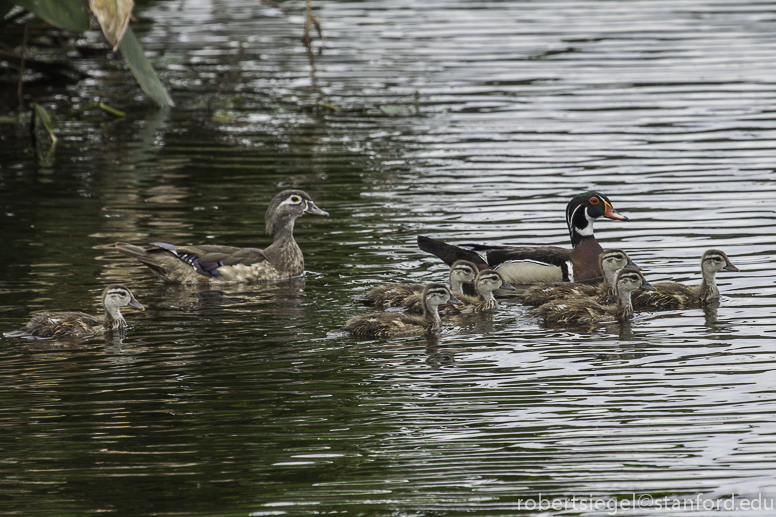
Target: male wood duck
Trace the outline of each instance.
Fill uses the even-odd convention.
[[[326,216],[330,215],[317,207],[308,194],[300,190],[286,190],[276,195],[270,203],[265,216],[266,232],[274,237],[274,242],[264,250],[255,248],[242,248],[218,245],[180,246],[164,243],[153,243],[154,248],[146,249],[126,243],[116,243],[117,250],[124,255],[134,258],[146,265],[153,273],[166,282],[184,284],[229,282],[234,283],[255,283],[279,280],[301,276],[304,270],[304,260],[302,252],[294,239],[293,233],[295,220],[305,213]]]
[[[639,270],[631,267],[627,267],[620,270],[617,274],[614,285],[617,296],[617,303],[610,305],[601,305],[595,299],[587,297],[573,297],[553,301],[536,308],[537,313],[549,324],[586,324],[610,321],[621,321],[629,319],[633,313],[633,308],[631,302],[631,293],[639,289],[655,289],[644,278]]]
[[[566,209],[566,219],[572,246],[571,250],[554,246],[538,247],[521,247],[469,244],[455,246],[423,236],[418,237],[419,248],[437,256],[449,264],[458,259],[464,259],[472,261],[482,269],[489,267],[499,270],[505,281],[511,284],[531,284],[543,281],[548,282],[591,282],[600,281],[603,274],[600,268],[599,259],[602,248],[595,238],[593,225],[595,220],[600,217],[624,221],[629,220],[615,211],[607,197],[595,191],[588,191],[573,197],[569,202]]]
[[[533,286],[526,291],[522,301],[523,305],[538,306],[556,300],[571,297],[591,297],[603,305],[616,303],[616,295],[613,287],[617,272],[624,267],[629,267],[640,269],[630,258],[624,250],[613,248],[603,250],[600,259],[601,268],[605,279],[597,284],[569,283],[551,283],[543,282]]]
[[[441,321],[438,311],[438,306],[447,302],[460,303],[445,285],[437,283],[430,283],[424,288],[423,295],[424,304],[422,315],[412,315],[401,312],[386,312],[361,315],[352,317],[339,331],[344,332],[354,337],[374,337],[378,338],[424,334],[439,330]]]
[[[652,310],[686,308],[699,306],[719,297],[720,293],[715,280],[717,272],[726,271],[739,272],[738,268],[732,264],[726,254],[720,250],[710,249],[703,254],[701,262],[702,284],[695,286],[689,286],[681,283],[671,282],[658,282],[654,284],[655,291],[633,293],[632,299],[633,306],[638,310]]]
[[[102,292],[102,301],[105,307],[105,314],[98,316],[94,316],[81,312],[50,312],[37,315],[22,328],[17,331],[5,334],[10,337],[34,336],[38,337],[76,338],[102,334],[106,332],[125,328],[127,324],[121,313],[120,308],[129,306],[144,310],[143,306],[137,301],[129,289],[121,285],[114,284],[109,286]]]
[[[402,307],[409,297],[417,304],[418,314],[422,313],[422,294],[426,284],[406,284],[396,283],[379,286],[372,289],[360,301],[366,304],[384,308],[393,307]],[[453,262],[449,272],[449,288],[454,295],[463,294],[463,286],[474,282],[479,270],[473,263],[463,260]]]
[[[479,272],[474,282],[474,286],[477,296],[456,293],[456,296],[462,304],[453,306],[449,303],[439,307],[439,312],[448,315],[463,312],[478,312],[496,308],[498,303],[493,294],[497,289],[511,290],[515,290],[515,287],[503,281],[502,275],[495,270],[487,269]],[[403,305],[407,312],[411,314],[417,314],[422,312],[422,299],[420,296],[407,298]]]

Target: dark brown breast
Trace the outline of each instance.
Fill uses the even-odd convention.
[[[600,254],[604,251],[595,238],[587,238],[571,251],[570,257],[572,262],[574,274],[574,281],[588,283],[601,281],[603,278],[603,273],[600,267]]]

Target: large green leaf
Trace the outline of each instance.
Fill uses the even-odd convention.
[[[146,57],[135,36],[130,26],[128,27],[119,47],[133,74],[142,88],[151,99],[157,104],[162,107],[175,105],[154,70],[150,62]]]
[[[16,4],[35,14],[39,17],[58,27],[78,32],[85,32],[90,28],[89,11],[84,0],[15,0]]]

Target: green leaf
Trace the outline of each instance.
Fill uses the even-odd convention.
[[[61,28],[78,32],[85,32],[90,28],[89,11],[84,0],[15,0],[16,4],[35,14],[39,17],[56,26]]]
[[[129,25],[131,14],[134,4],[134,0],[89,0],[89,5],[92,12],[96,17],[101,27],[106,38],[112,47],[114,51],[118,49],[119,44],[125,33]]]
[[[50,116],[44,108],[38,104],[33,102],[30,105],[33,109],[38,119],[42,124],[49,135],[52,141],[52,145],[56,144],[57,139],[54,133],[52,121]]]
[[[110,106],[100,101],[97,105],[100,109],[117,117],[121,118],[126,116],[126,113]]]
[[[128,27],[119,47],[133,74],[143,90],[159,107],[174,106],[173,102],[144,53],[131,28],[132,27]]]

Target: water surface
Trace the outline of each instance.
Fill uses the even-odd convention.
[[[53,155],[31,149],[26,127],[0,126],[0,261],[0,330],[16,330],[36,311],[56,309],[98,310],[96,299],[106,283],[126,283],[148,310],[124,312],[131,326],[126,335],[68,343],[0,338],[1,508],[4,514],[310,515],[336,512],[361,515],[534,515],[543,501],[591,498],[609,505],[640,501],[627,515],[665,514],[665,501],[685,501],[682,513],[743,515],[747,503],[776,498],[776,412],[774,286],[776,117],[771,106],[776,92],[776,19],[768,2],[699,0],[680,2],[575,0],[551,2],[316,2],[327,40],[313,63],[301,43],[303,2],[284,2],[282,10],[255,1],[152,1],[138,7],[138,33],[178,106],[167,113],[154,110],[113,55],[97,55],[87,65],[105,71],[67,89],[72,105],[56,89],[29,90],[55,114],[60,140]],[[439,336],[363,341],[327,337],[350,316],[367,311],[354,300],[380,282],[443,280],[446,267],[414,244],[419,234],[456,242],[569,245],[563,210],[570,196],[591,188],[602,190],[631,222],[600,221],[596,233],[603,245],[625,248],[651,280],[700,281],[699,258],[707,248],[724,249],[742,272],[719,274],[720,302],[709,308],[638,314],[630,325],[602,325],[592,332],[545,328],[528,309],[510,300],[492,314],[451,319]],[[113,242],[217,243],[265,247],[264,211],[271,196],[287,187],[303,188],[332,218],[302,217],[295,230],[307,262],[305,278],[268,286],[169,287],[113,250]],[[129,114],[117,122],[96,110],[65,116],[98,96]],[[612,508],[576,505],[571,515],[608,515]],[[694,509],[686,501],[709,501],[723,511]]]

